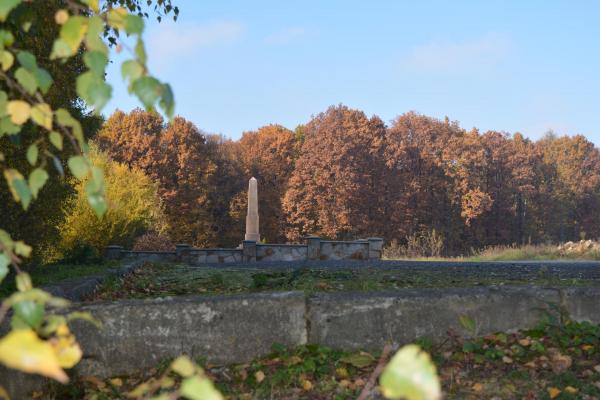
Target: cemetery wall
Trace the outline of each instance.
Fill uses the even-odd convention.
[[[186,244],[178,244],[174,252],[131,251],[119,246],[109,245],[105,251],[105,256],[110,259],[125,259],[160,262],[184,262],[191,265],[206,264],[226,264],[261,261],[272,262],[314,260],[369,260],[380,259],[382,254],[383,238],[374,238],[352,241],[335,241],[323,240],[318,237],[311,236],[306,238],[304,244],[265,244],[254,241],[244,240],[239,248],[230,248],[208,249],[195,248]]]

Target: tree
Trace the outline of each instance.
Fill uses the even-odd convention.
[[[382,212],[381,177],[383,172],[382,147],[385,134],[385,126],[379,117],[374,116],[369,118],[362,112],[341,105],[332,107],[313,118],[304,128],[304,140],[284,197],[283,207],[287,217],[287,237],[291,240],[298,240],[305,234],[319,234],[332,238],[347,238],[378,234],[384,225],[385,216]]]
[[[75,195],[64,208],[66,217],[59,227],[60,237],[60,250],[62,255],[67,254],[79,244],[91,245],[100,253],[108,244],[117,244],[131,248],[136,238],[148,230],[160,231],[164,222],[164,217],[157,191],[157,185],[138,168],[131,168],[126,165],[112,160],[105,154],[92,147],[89,155],[92,166],[101,168],[105,175],[105,198],[110,207],[101,220],[95,217],[94,212],[87,200],[85,191],[86,181],[73,180]]]
[[[88,0],[81,3],[67,0],[54,15],[54,19],[60,27],[48,22],[48,13],[40,21],[34,18],[41,2],[24,2],[20,0],[1,0],[0,5],[0,68],[0,137],[10,135],[14,144],[26,137],[29,130],[35,137],[33,143],[26,141],[25,157],[29,165],[25,168],[12,163],[11,154],[0,153],[0,166],[12,197],[27,211],[33,200],[40,196],[50,177],[47,170],[50,162],[61,175],[63,168],[59,155],[69,146],[74,154],[68,158],[67,165],[74,176],[85,183],[85,193],[90,206],[98,216],[104,215],[108,206],[104,196],[105,188],[102,170],[91,163],[86,137],[78,114],[54,101],[51,94],[74,87],[78,97],[98,115],[111,96],[111,88],[104,80],[106,66],[108,62],[108,47],[102,39],[106,32],[130,36],[135,42],[135,49],[130,60],[123,62],[124,75],[132,90],[148,110],[159,105],[168,116],[173,115],[174,101],[170,87],[150,75],[146,63],[146,55],[142,38],[144,23],[142,17],[129,14],[125,8],[112,6],[117,2],[130,6],[139,4],[139,0],[108,0],[101,10],[97,1]],[[68,379],[63,369],[73,367],[81,357],[81,350],[67,327],[68,316],[44,313],[46,307],[66,306],[67,302],[33,287],[30,276],[19,267],[22,258],[31,256],[31,247],[19,240],[13,240],[7,231],[0,229],[0,281],[6,277],[9,265],[14,266],[17,291],[4,300],[1,307],[0,322],[12,307],[11,330],[0,339],[0,362],[6,366],[26,372],[40,374],[65,383]],[[80,56],[85,64],[85,71],[78,71],[77,76],[61,75],[68,80],[62,88],[51,73],[58,68],[67,69]],[[39,38],[59,37],[43,43],[29,42],[27,38],[36,38],[31,30],[33,26],[51,30],[52,34]]]
[[[254,176],[259,182],[259,200],[260,228],[261,236],[271,242],[280,242],[285,240],[285,217],[283,213],[281,202],[287,188],[288,182],[293,170],[298,147],[298,142],[294,133],[280,125],[270,125],[259,128],[257,131],[245,132],[237,143],[237,155],[242,164],[244,181]],[[246,187],[238,196],[239,200],[234,207],[240,207],[239,214],[244,215],[247,204]]]

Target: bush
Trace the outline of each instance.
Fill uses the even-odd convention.
[[[173,251],[175,248],[175,246],[169,237],[165,235],[160,234],[154,231],[150,231],[137,238],[133,246],[133,251]]]
[[[163,216],[156,186],[142,171],[136,168],[132,169],[123,164],[117,163],[93,146],[89,153],[93,165],[101,167],[105,172],[106,201],[111,207],[101,219],[96,218],[94,211],[88,203],[85,187],[86,181],[74,181],[75,196],[71,199],[65,209],[65,221],[59,226],[60,238],[60,252],[63,257],[76,251],[76,247],[88,246],[101,253],[105,246],[112,244],[120,245],[130,248],[133,244],[136,237],[161,223]]]
[[[383,257],[390,259],[407,258],[430,257],[441,257],[444,247],[444,241],[443,236],[434,229],[430,231],[425,231],[413,234],[407,237],[403,244],[394,239],[389,245],[383,249]]]
[[[62,257],[58,263],[65,264],[91,264],[98,263],[102,261],[101,253],[97,249],[86,243],[79,242],[75,242],[72,248],[69,249],[64,252]]]

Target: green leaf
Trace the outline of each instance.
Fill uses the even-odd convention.
[[[29,94],[34,94],[37,89],[37,81],[32,73],[24,68],[20,66],[15,73],[15,77],[19,83]]]
[[[192,361],[188,357],[184,356],[180,356],[174,360],[171,364],[171,369],[176,373],[182,377],[189,377],[193,375],[196,371],[196,367]]]
[[[34,75],[39,86],[42,92],[42,93],[46,94],[53,82],[53,80],[50,74],[45,69],[41,68],[37,68],[34,73]]]
[[[88,26],[88,31],[86,35],[86,46],[89,51],[99,51],[108,56],[108,48],[102,39],[102,37],[104,30],[104,24],[102,20],[99,16],[93,16],[89,19]]]
[[[73,156],[69,158],[68,163],[69,168],[75,177],[82,179],[86,177],[88,173],[89,169],[88,163],[86,159],[82,156]]]
[[[6,50],[4,50],[0,55],[0,60],[1,66],[3,71],[6,71],[11,68],[14,62],[14,58],[13,54]]]
[[[459,321],[463,328],[470,332],[474,334],[476,330],[476,322],[471,318],[466,315],[460,315],[459,317]]]
[[[31,246],[30,246],[26,244],[22,241],[17,241],[16,243],[15,241],[14,251],[15,253],[24,257],[29,257],[31,253],[32,249]]]
[[[138,59],[142,64],[146,64],[147,60],[147,57],[145,49],[144,44],[141,38],[138,38],[134,51]]]
[[[21,0],[1,0],[0,3],[0,22],[4,22],[6,19],[8,15],[15,7],[21,3]]]
[[[124,80],[131,82],[135,81],[142,76],[144,72],[144,68],[142,64],[135,60],[128,60],[122,63],[121,69],[122,75]]]
[[[167,117],[172,118],[174,113],[174,109],[175,105],[173,92],[169,84],[163,84],[163,90],[159,104],[167,116]]]
[[[370,365],[375,362],[375,358],[370,354],[365,352],[360,352],[362,353],[357,353],[340,358],[340,361],[353,366],[357,368],[364,368]]]
[[[38,146],[34,143],[29,146],[26,153],[26,157],[30,165],[34,166],[37,162],[39,151]]]
[[[13,169],[4,169],[4,175],[9,187],[15,201],[20,202],[25,210],[27,209],[32,199],[31,193],[26,181],[23,177],[17,170]]]
[[[52,110],[48,104],[44,103],[40,103],[33,106],[31,110],[31,119],[37,124],[47,129],[48,130],[52,130],[52,125],[53,115]]]
[[[197,376],[192,376],[192,377],[184,379],[181,384],[180,392],[183,397],[192,400],[222,400],[223,398],[220,392],[216,389],[211,381],[205,377],[201,378]]]
[[[146,109],[149,110],[153,109],[155,102],[161,97],[163,90],[163,85],[156,79],[152,77],[146,76],[138,79],[132,84],[132,90],[138,97]]]
[[[63,138],[61,134],[55,131],[51,131],[49,135],[50,142],[51,142],[53,146],[57,148],[58,150],[62,150],[63,146]]]
[[[20,291],[26,291],[32,289],[33,285],[32,284],[31,278],[29,274],[25,272],[18,273],[15,279],[17,289]]]
[[[8,98],[7,94],[3,91],[0,91],[0,117],[3,117],[7,115],[7,110]]]
[[[72,128],[73,134],[78,141],[83,151],[85,144],[85,140],[81,126],[78,120],[72,117],[66,109],[60,108],[55,111],[55,115],[57,120],[59,124]]]
[[[95,212],[98,217],[102,217],[107,210],[108,206],[105,199],[103,194],[95,191],[88,189],[93,186],[91,181],[86,184],[86,191],[89,204]]]
[[[7,31],[9,30],[0,29],[0,47],[7,46],[11,46],[14,42],[14,37],[12,33],[13,32]]]
[[[32,301],[25,301],[15,304],[13,307],[16,316],[17,316],[30,327],[34,329],[38,328],[43,320],[44,314],[44,308],[43,304],[36,303]]]
[[[86,65],[94,74],[98,76],[103,78],[105,73],[105,68],[108,62],[107,56],[103,53],[99,51],[89,51],[84,54],[84,61]]]
[[[126,33],[130,35],[135,34],[141,35],[144,29],[144,22],[141,16],[129,14],[125,17],[124,26]]]
[[[40,190],[46,183],[49,177],[48,173],[44,169],[36,168],[30,173],[28,181],[30,189],[34,198],[36,198]]]
[[[71,51],[71,55],[76,53],[87,31],[88,25],[88,18],[81,16],[71,16],[65,23],[61,28],[60,33],[60,37],[68,46]]]
[[[60,38],[59,38],[54,41],[52,51],[50,57],[51,60],[59,58],[64,58],[68,57],[72,55],[72,52],[70,47],[69,44],[62,39]]]
[[[400,349],[394,356],[384,370],[380,379],[380,383],[383,395],[389,399],[424,400],[436,400],[441,398],[441,388],[438,376],[433,362],[428,354],[424,352],[416,345],[408,345]]]
[[[17,58],[20,64],[26,69],[31,72],[35,71],[38,68],[35,56],[31,53],[27,51],[19,51],[17,55]]]
[[[1,119],[0,120],[0,137],[1,137],[3,133],[10,134],[8,135],[13,135],[20,132],[21,128],[19,125],[13,124],[10,117],[5,117]]]
[[[110,99],[112,92],[112,88],[104,81],[102,77],[97,77],[93,72],[89,71],[84,73],[77,78],[76,85],[77,92],[86,103],[94,108],[96,114],[99,114],[102,109]]]
[[[0,253],[0,281],[1,283],[8,273],[9,272],[8,267],[10,263],[10,260],[8,256],[5,252],[1,252],[3,253]]]

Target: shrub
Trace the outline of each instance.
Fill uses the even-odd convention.
[[[434,229],[430,231],[425,231],[413,234],[407,237],[403,244],[394,239],[389,245],[383,249],[383,257],[391,259],[404,258],[427,257],[441,257],[444,247],[444,240],[442,235]]]
[[[101,167],[105,172],[106,201],[111,207],[101,219],[96,218],[93,210],[88,203],[85,187],[86,181],[74,181],[75,195],[69,202],[65,209],[65,221],[59,226],[60,236],[60,251],[62,256],[70,254],[77,246],[88,245],[100,253],[108,244],[116,244],[128,247],[132,246],[136,237],[140,236],[145,231],[160,224],[162,220],[162,212],[156,186],[142,171],[116,162],[93,146],[89,153],[93,165]]]
[[[138,251],[171,251],[175,249],[175,246],[169,237],[165,235],[158,233],[154,231],[149,231],[144,234],[136,239],[133,246],[133,250]]]

